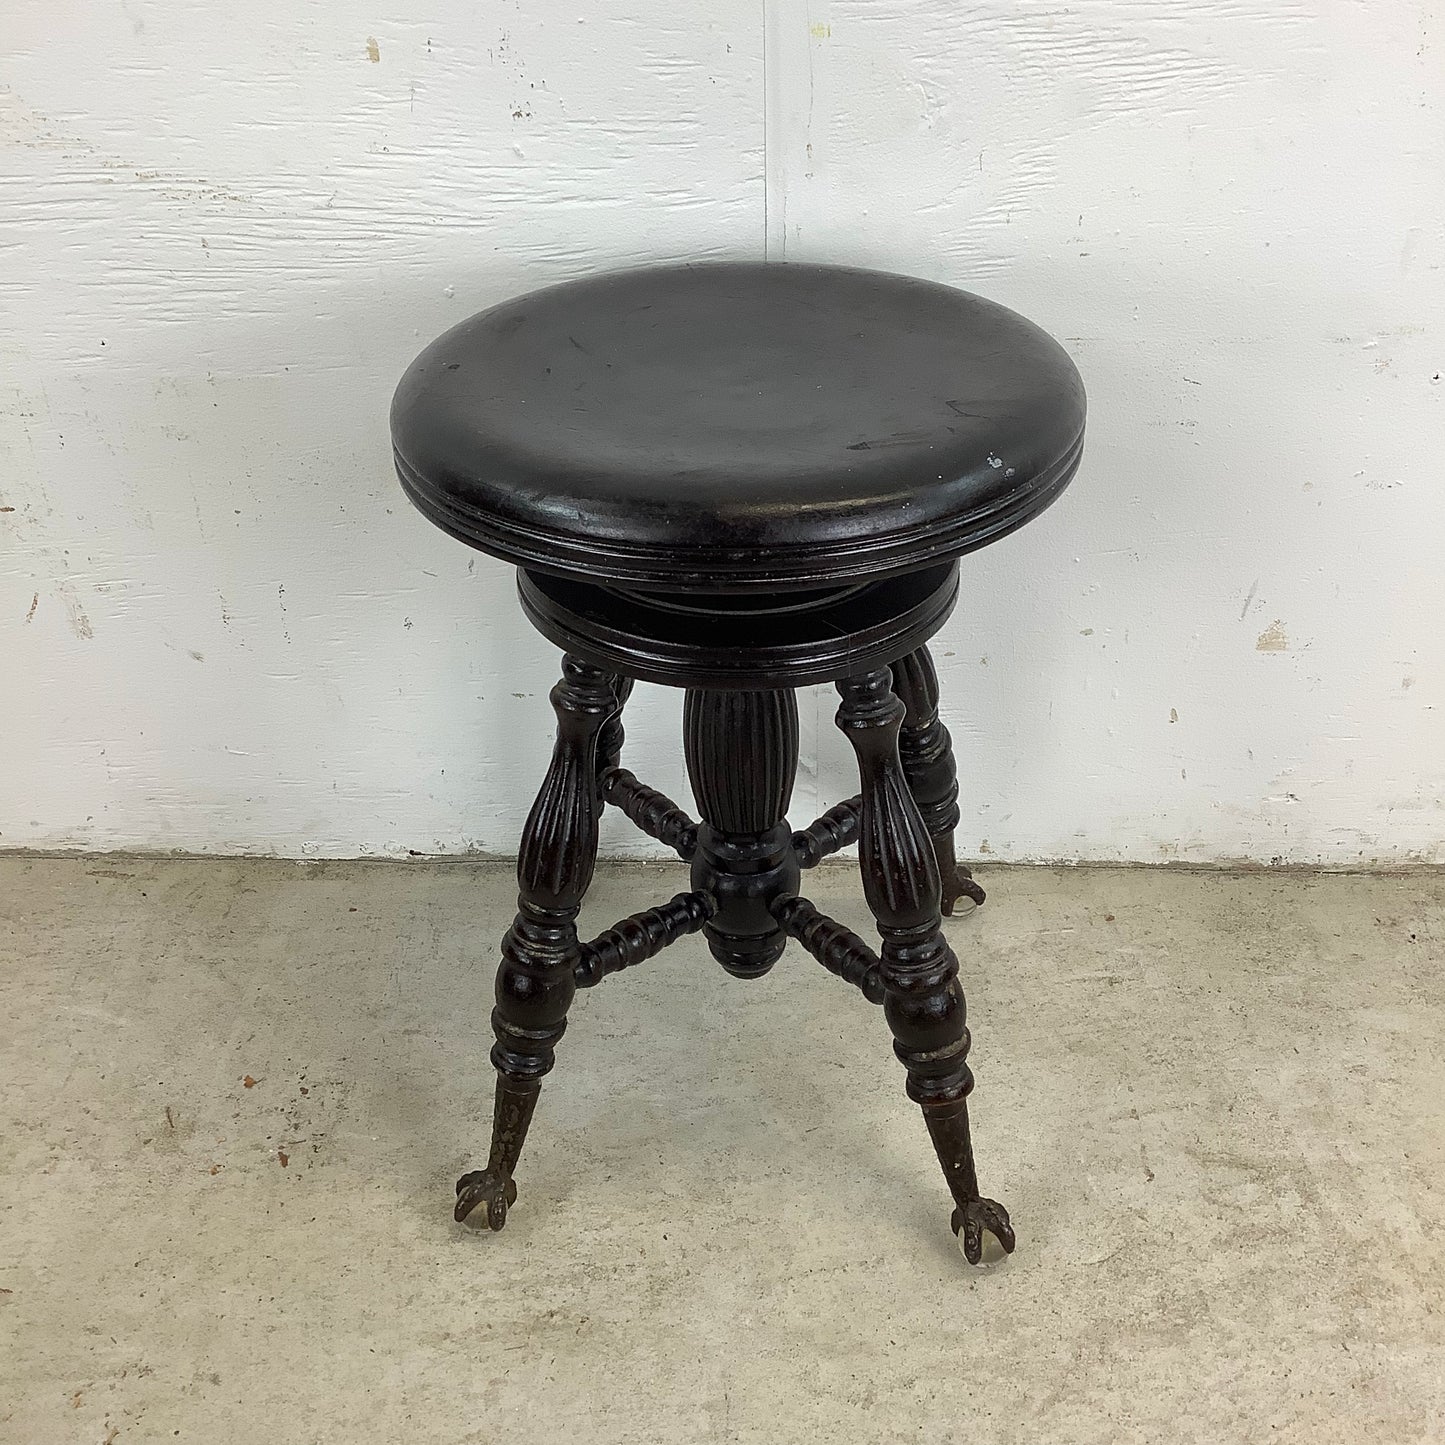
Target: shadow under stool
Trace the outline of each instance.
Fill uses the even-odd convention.
[[[969,1131],[966,1002],[940,916],[984,894],[956,861],[957,773],[927,643],[956,604],[960,557],[1027,523],[1060,495],[1081,461],[1086,399],[1076,368],[1055,340],[1013,311],[957,289],[885,273],[821,265],[721,263],[636,269],[554,286],[499,305],[451,329],[416,358],[397,388],[391,419],[397,474],[425,517],[465,543],[516,565],[523,612],[565,655],[551,699],[557,717],[556,749],[519,843],[519,912],[503,940],[492,1019],[497,1080],[490,1159],[457,1182],[456,1218],[483,1207],[491,1229],[501,1229],[518,1194],[513,1175],[574,994],[700,930],[714,958],[739,979],[766,974],[792,939],[883,1010],[954,1199],[952,1226],[967,1260],[978,1262],[985,1230],[1008,1252],[1015,1244],[1006,1209],[980,1194]],[[691,889],[582,942],[575,927],[608,804],[691,863]],[[828,682],[840,693],[837,721],[857,755],[861,790],[797,833],[786,822],[798,755],[797,688]],[[623,712],[635,679],[684,688],[683,747],[699,820],[622,767]],[[808,903],[801,875],[829,854],[856,842],[877,948]]]

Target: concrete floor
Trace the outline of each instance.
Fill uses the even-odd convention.
[[[942,1178],[890,1052],[881,1014],[799,954],[753,985],[724,977],[694,941],[581,997],[520,1169],[521,1197],[504,1234],[470,1232],[449,1220],[454,1175],[485,1155],[490,1086],[485,1029],[494,944],[511,911],[509,871],[483,866],[9,859],[0,865],[3,1183],[0,1252],[0,1440],[24,1445],[188,1439],[212,1442],[459,1442],[795,1445],[844,1442],[1445,1441],[1445,877],[1238,876],[1156,871],[993,870],[987,907],[948,926],[964,961],[975,1038],[976,1130],[985,1189],[1010,1204],[1021,1244],[1007,1264],[971,1271],[954,1250]],[[586,921],[599,927],[682,886],[681,869],[619,865],[599,876]],[[815,874],[815,897],[857,927],[866,922],[849,869]]]

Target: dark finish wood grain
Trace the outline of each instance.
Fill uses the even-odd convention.
[[[1063,349],[1037,326],[1001,305],[952,287],[886,273],[812,264],[729,263],[645,268],[586,278],[510,300],[453,328],[417,357],[397,388],[391,418],[397,472],[408,494],[432,521],[469,543],[523,567],[665,590],[765,591],[877,577],[951,559],[1001,537],[1048,507],[1075,474],[1081,454],[1085,401],[1079,374]]]
[[[830,972],[857,987],[870,1002],[882,1004],[886,995],[878,957],[865,940],[842,924],[823,914],[809,900],[798,897],[784,897],[774,904],[773,912],[788,936],[796,940]]]
[[[790,690],[728,691],[688,689],[684,704],[684,747],[689,777],[702,820],[692,865],[692,887],[714,897],[718,910],[703,928],[712,954],[733,976],[754,978],[768,971],[783,951],[787,937],[769,909],[772,899],[797,890],[800,873],[786,816],[798,762],[798,724],[795,694]]]
[[[583,279],[510,300],[453,328],[419,355],[400,381],[390,415],[396,472],[408,497],[430,521],[472,546],[517,565],[522,611],[565,654],[552,761],[520,841],[518,914],[503,943],[492,1018],[497,1085],[489,1162],[457,1183],[456,1218],[484,1207],[487,1225],[500,1230],[517,1195],[514,1172],[576,990],[640,963],[700,929],[713,956],[739,978],[765,974],[792,939],[883,1010],[954,1199],[953,1227],[969,1260],[978,1261],[985,1230],[1013,1250],[1007,1211],[978,1192],[969,1122],[966,1005],[940,916],[983,892],[955,859],[958,777],[928,644],[956,605],[960,557],[1038,516],[1072,480],[1082,456],[1085,402],[1078,371],[1054,340],[1009,309],[957,289],[884,273],[821,265],[728,263],[655,267]],[[607,803],[691,864],[691,891],[632,915],[583,944],[576,925]],[[794,833],[786,819],[798,756],[797,688],[841,679],[838,721],[856,752],[863,790]],[[684,752],[700,820],[623,768],[623,710],[636,679],[684,689]],[[802,871],[854,842],[881,945],[874,947],[798,894]]]
[[[537,572],[519,573],[518,591],[524,613],[539,631],[563,650],[640,680],[674,686],[753,690],[762,687],[794,688],[833,680],[847,672],[888,665],[927,642],[949,617],[958,596],[958,563],[951,562],[899,577],[843,589],[826,589],[747,600],[757,605],[740,606],[714,594],[647,595]]]
[[[803,869],[814,867],[825,858],[856,841],[862,814],[862,796],[855,796],[831,807],[811,824],[794,834],[793,843]]]
[[[715,902],[709,893],[680,893],[664,904],[624,919],[581,947],[575,973],[578,987],[593,987],[608,975],[650,959],[681,938],[698,931],[715,912]]]
[[[642,831],[673,849],[685,861],[690,861],[696,852],[698,824],[665,794],[642,783],[627,769],[612,767],[603,772],[601,779],[601,795],[606,802],[615,806]]]
[[[564,659],[562,678],[549,695],[558,721],[552,761],[522,833],[518,864],[519,905],[515,921],[503,940],[492,1021],[496,1041],[490,1054],[497,1073],[493,1139],[487,1168],[465,1174],[458,1182],[455,1215],[459,1222],[485,1203],[489,1228],[500,1231],[517,1193],[512,1177],[528,1130],[543,1077],[553,1068],[555,1045],[565,1031],[580,956],[576,919],[594,870],[598,841],[598,738],[621,704],[609,674],[570,656]]]
[[[884,1012],[895,1039],[895,1052],[906,1069],[908,1095],[920,1106],[955,1202],[954,1227],[963,1237],[965,1256],[974,1264],[980,1260],[982,1230],[991,1231],[1007,1253],[1014,1249],[1014,1236],[1004,1207],[979,1195],[966,1101],[974,1080],[967,1061],[970,1039],[956,959],[941,930],[940,883],[932,843],[903,771],[897,740],[906,708],[891,690],[889,671],[877,670],[840,681],[837,722],[852,744],[859,761],[863,806],[858,842],[864,893],[883,939],[878,963],[885,993]]]
[[[958,897],[967,897],[977,906],[985,902],[985,891],[974,881],[971,872],[955,860],[955,831],[960,818],[959,791],[950,735],[938,712],[939,692],[935,666],[926,644],[892,665],[893,688],[906,708],[898,742],[903,769],[933,844],[940,877],[942,913],[952,916]]]
[[[635,683],[635,679],[616,673],[609,680],[618,701],[617,711],[604,726],[599,736],[597,751],[599,783],[598,802],[599,817],[606,802],[606,778],[609,773],[618,770],[625,737],[623,714]]]

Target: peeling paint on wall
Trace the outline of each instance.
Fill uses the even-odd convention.
[[[1281,620],[1275,619],[1259,636],[1255,645],[1257,652],[1282,652],[1288,650],[1289,642]]]

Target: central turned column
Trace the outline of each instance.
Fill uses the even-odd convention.
[[[800,872],[786,817],[797,767],[798,724],[795,694],[790,690],[687,690],[684,707],[684,743],[689,778],[701,818],[692,869],[692,889],[713,895],[718,909],[703,928],[712,954],[729,973],[739,977],[757,977],[767,972],[783,952],[787,938],[770,909],[774,899],[798,892]]]

